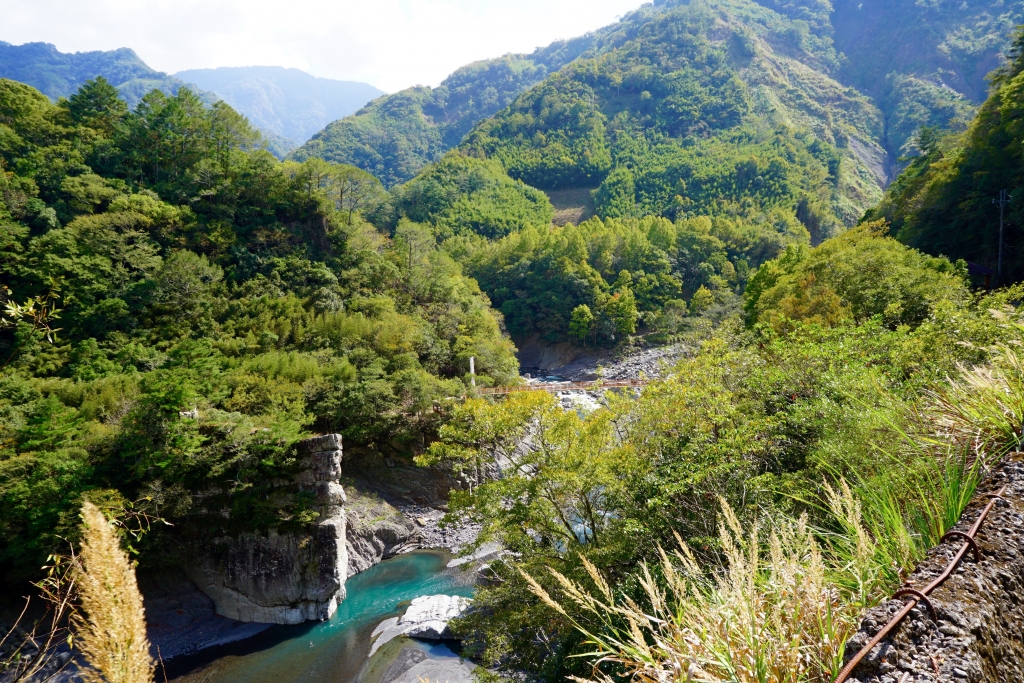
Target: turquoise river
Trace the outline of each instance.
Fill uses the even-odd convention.
[[[450,555],[432,551],[418,551],[387,560],[349,579],[347,583],[347,597],[329,621],[295,626],[276,626],[250,639],[202,653],[180,662],[172,662],[167,671],[168,677],[176,683],[376,683],[387,664],[388,651],[395,653],[396,647],[385,647],[369,661],[370,635],[378,623],[402,612],[406,603],[416,597],[437,594],[454,594],[471,596],[473,592],[473,572],[445,568]],[[445,646],[420,647],[432,658],[454,656]]]

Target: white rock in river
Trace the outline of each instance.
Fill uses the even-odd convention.
[[[451,639],[452,635],[448,627],[448,622],[464,613],[473,601],[465,597],[445,595],[434,595],[416,598],[411,603],[405,614],[400,618],[397,625],[403,633],[412,637],[433,640]]]

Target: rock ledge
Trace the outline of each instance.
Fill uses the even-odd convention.
[[[387,642],[399,636],[404,635],[423,640],[438,641],[454,639],[449,627],[449,622],[465,613],[472,603],[471,599],[460,596],[442,595],[432,595],[413,599],[405,614],[400,617],[395,617],[381,622],[373,632],[372,637],[376,639],[372,647],[370,655]]]

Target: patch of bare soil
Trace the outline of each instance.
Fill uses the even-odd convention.
[[[988,515],[976,538],[982,560],[976,563],[969,552],[950,578],[929,596],[938,620],[933,622],[926,607],[919,603],[893,635],[876,646],[848,679],[862,683],[970,683],[1024,681],[1024,453],[1014,453],[1007,457],[986,480],[954,530],[967,533],[994,492],[1006,483],[1007,490]],[[909,578],[910,586],[922,589],[942,572],[962,543],[958,538],[934,548]],[[869,611],[846,649],[850,658],[905,604],[897,598]]]
[[[570,223],[576,225],[594,216],[595,212],[595,206],[592,194],[594,188],[572,188],[574,189],[553,190],[545,191],[556,212],[551,222],[558,227]]]

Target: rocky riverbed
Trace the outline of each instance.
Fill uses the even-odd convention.
[[[660,377],[690,351],[690,346],[681,343],[671,345],[637,349],[633,348],[614,353],[604,353],[596,352],[584,355],[568,363],[547,370],[546,374],[559,376],[571,381],[586,381],[599,379],[626,380]]]
[[[638,379],[644,377],[657,377],[689,351],[688,344],[678,343],[656,346],[631,346],[615,349],[602,349],[582,348],[568,343],[546,344],[536,336],[531,337],[515,339],[518,349],[517,356],[520,362],[520,371],[533,377],[556,375],[571,381],[588,381],[603,377],[609,379]]]
[[[478,524],[465,521],[446,525],[441,523],[447,511],[441,509],[397,501],[393,504],[408,519],[416,525],[420,548],[443,549],[458,555],[475,542],[482,527]]]

